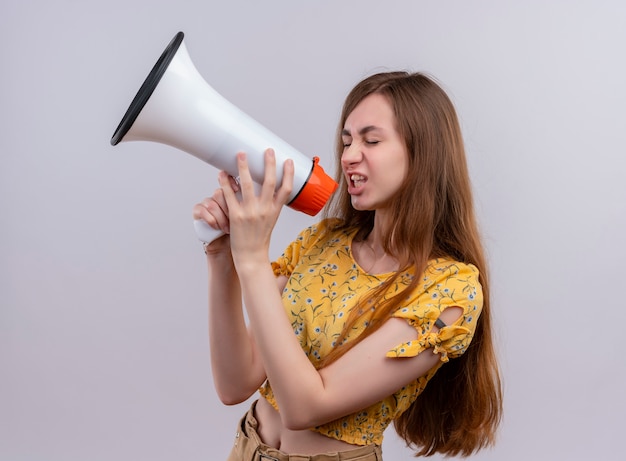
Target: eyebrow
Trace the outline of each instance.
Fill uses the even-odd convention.
[[[373,131],[382,130],[381,128],[373,125],[369,125],[362,128],[358,131],[358,134],[361,135],[361,136]],[[349,130],[345,129],[343,129],[341,133],[342,136],[352,136],[352,135]]]

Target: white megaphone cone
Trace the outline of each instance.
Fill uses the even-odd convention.
[[[293,189],[288,207],[312,215],[318,214],[337,187],[337,183],[327,175],[318,163],[318,157],[308,158],[239,109],[220,95],[201,77],[190,58],[183,41],[184,34],[179,31],[168,45],[139,90],[111,139],[112,145],[128,141],[150,141],[169,145],[186,152],[234,176],[238,174],[236,154],[241,151],[246,152],[252,178],[258,185],[264,181],[264,151],[271,147],[275,152],[277,165],[282,165],[289,157],[294,163],[294,178]],[[222,234],[209,226],[203,221],[195,221],[195,229],[201,241],[210,242]],[[282,168],[277,168],[277,185],[282,182]]]

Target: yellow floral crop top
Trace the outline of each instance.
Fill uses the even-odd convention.
[[[324,435],[356,445],[382,444],[383,432],[393,420],[406,410],[423,390],[438,368],[449,359],[462,355],[471,341],[482,306],[482,289],[478,279],[478,271],[475,266],[446,259],[436,259],[429,262],[419,287],[393,315],[404,319],[418,331],[419,339],[398,345],[387,353],[387,357],[412,357],[431,347],[440,354],[440,362],[425,375],[385,399],[358,412],[311,429]],[[290,277],[282,294],[284,307],[304,351],[313,364],[325,357],[335,345],[333,341],[341,332],[349,312],[363,293],[383,282],[390,274],[369,275],[352,259],[351,244],[356,232],[335,231],[329,228],[329,221],[323,221],[304,230],[272,265],[275,274]],[[453,325],[445,326],[435,333],[431,330],[441,311],[450,306],[462,307],[464,313]],[[278,410],[270,383],[266,382],[260,389],[261,395]],[[414,273],[406,272],[397,279],[396,284],[400,290],[412,280]],[[366,325],[360,324],[346,336],[349,342],[364,331]]]

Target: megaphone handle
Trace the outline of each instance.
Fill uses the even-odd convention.
[[[200,241],[207,243],[210,243],[225,234],[222,230],[215,229],[208,225],[205,221],[201,220],[194,220],[194,226],[196,234]]]

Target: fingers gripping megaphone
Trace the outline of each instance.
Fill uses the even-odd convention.
[[[131,103],[110,141],[113,146],[125,141],[150,141],[169,145],[188,153],[233,176],[238,174],[236,154],[241,151],[246,152],[252,178],[258,185],[264,181],[264,151],[271,146],[275,152],[277,165],[282,165],[286,159],[292,159],[294,164],[294,177],[293,188],[288,207],[312,215],[318,214],[337,187],[337,183],[327,175],[318,163],[319,159],[307,157],[239,109],[216,92],[201,76],[193,64],[185,47],[183,32],[178,32],[165,49]],[[199,239],[208,243],[223,234],[197,219],[194,224]],[[277,184],[282,183],[282,171],[277,171]]]

